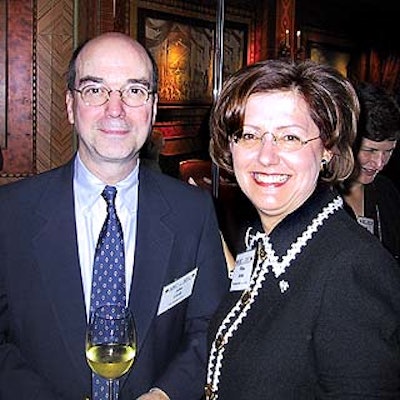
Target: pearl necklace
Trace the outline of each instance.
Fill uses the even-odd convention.
[[[250,233],[253,228],[249,228],[246,234],[245,242],[247,250],[251,249],[258,244],[257,259],[257,263],[251,278],[249,288],[243,292],[240,298],[223,320],[218,329],[211,347],[208,364],[207,375],[207,383],[205,387],[206,400],[218,400],[218,391],[225,348],[234,333],[247,315],[258,294],[267,275],[271,267],[274,274],[275,278],[279,278],[286,270],[302,249],[323,224],[325,220],[343,206],[343,202],[342,197],[338,196],[322,209],[322,210],[311,222],[302,234],[290,247],[280,261],[271,245],[268,234],[258,232],[254,235]],[[278,283],[282,294],[289,288],[289,283],[283,279]],[[261,247],[258,243],[262,243]]]

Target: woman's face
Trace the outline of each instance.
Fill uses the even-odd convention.
[[[362,184],[367,184],[372,183],[376,176],[384,167],[388,163],[393,152],[396,146],[396,141],[385,140],[380,142],[373,141],[369,139],[363,138],[361,144],[357,157],[360,167],[360,172],[357,178],[357,181]]]
[[[317,127],[310,116],[308,106],[302,97],[294,92],[283,91],[270,93],[258,93],[250,96],[246,105],[244,119],[244,127],[263,133],[267,132],[262,141],[258,141],[254,148],[246,148],[239,142],[230,144],[235,175],[241,188],[257,209],[265,230],[269,232],[286,216],[302,205],[315,189],[320,171],[322,159],[330,160],[331,155],[323,146]],[[296,135],[303,141],[313,139],[296,151],[287,151],[281,148],[274,142],[272,134],[279,137],[283,133]]]

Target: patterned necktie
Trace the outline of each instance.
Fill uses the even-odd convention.
[[[125,266],[124,245],[122,228],[115,208],[115,198],[118,190],[112,186],[106,186],[102,193],[102,195],[107,204],[107,216],[100,233],[95,253],[92,281],[91,300],[90,312],[93,313],[95,309],[102,305],[106,305],[115,304],[125,306],[126,302]],[[100,377],[93,373],[92,376],[92,400],[104,400],[108,398],[107,380]],[[114,399],[118,400],[118,394],[119,382],[115,380],[114,387]]]

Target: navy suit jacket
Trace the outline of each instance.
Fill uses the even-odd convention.
[[[84,349],[86,320],[84,300],[78,255],[73,194],[73,161],[65,166],[0,188],[0,396],[1,400],[49,399],[81,400],[90,395],[91,372],[86,362]],[[205,377],[206,333],[210,318],[228,288],[225,265],[212,198],[207,192],[140,166],[137,236],[133,281],[131,287],[129,306],[133,311],[138,337],[138,353],[133,368],[121,381],[121,400],[132,400],[155,385],[165,390],[173,400],[195,400],[201,397]],[[163,287],[194,269],[198,270],[192,296],[157,317],[157,312]]]

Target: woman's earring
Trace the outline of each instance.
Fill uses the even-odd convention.
[[[333,167],[329,165],[330,162],[331,161],[324,158],[321,159],[320,173],[320,177],[329,180],[333,175],[332,168]]]
[[[325,175],[328,171],[328,162],[327,160],[323,158],[321,161],[321,166],[320,171],[324,173]]]

